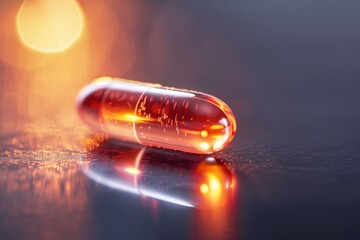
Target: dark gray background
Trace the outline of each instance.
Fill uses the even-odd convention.
[[[96,72],[91,73],[88,79],[78,81],[79,86],[98,76],[116,76],[207,92],[225,101],[233,110],[237,118],[238,130],[235,140],[225,151],[214,155],[228,163],[235,169],[238,182],[237,197],[238,204],[233,210],[234,215],[223,233],[224,239],[359,239],[360,190],[360,133],[359,124],[360,56],[359,1],[351,0],[339,1],[329,0],[213,1],[153,1],[137,0],[130,3],[125,1],[105,1],[108,7],[127,33],[136,50],[136,58],[125,72],[119,59],[122,51],[116,41]],[[78,168],[77,161],[87,157],[78,148],[70,149],[63,141],[74,141],[78,124],[58,124],[51,113],[29,118],[19,107],[29,96],[4,97],[21,79],[31,79],[31,71],[21,71],[2,60],[0,64],[1,106],[1,124],[0,233],[3,239],[80,239],[184,239],[188,238],[199,239],[207,232],[193,220],[199,211],[159,202],[157,215],[136,196],[103,187],[86,178]],[[36,122],[32,132],[18,126],[29,119]],[[89,67],[81,61],[78,68],[85,73]],[[87,7],[94,1],[81,1],[85,14]],[[56,102],[42,101],[48,108],[53,109]],[[0,7],[5,10],[11,1],[3,1]],[[14,129],[8,129],[13,122],[21,122]],[[66,184],[72,187],[70,193],[65,195]],[[10,42],[1,37],[2,48]],[[64,111],[73,115],[73,107],[68,107]],[[103,36],[103,41],[95,44],[106,44],[107,36]],[[74,95],[66,95],[71,103]],[[51,137],[47,138],[42,126]],[[71,132],[71,137],[61,137]],[[125,13],[131,10],[133,15]]]

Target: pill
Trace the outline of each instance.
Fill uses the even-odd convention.
[[[154,84],[135,81],[124,79],[103,77],[96,80],[82,89],[77,98],[77,111],[81,120],[95,130],[105,133],[111,138],[138,143],[142,145],[200,154],[207,154],[219,151],[228,145],[234,137],[236,130],[236,121],[231,109],[222,101],[210,95],[196,91],[180,89]]]

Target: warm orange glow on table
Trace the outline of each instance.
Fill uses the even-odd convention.
[[[75,0],[25,0],[18,11],[16,22],[19,35],[23,43],[27,46],[35,50],[43,52],[59,52],[64,50],[71,46],[80,36],[83,28],[83,15],[79,5]]]
[[[201,193],[205,194],[209,192],[209,188],[207,184],[202,184],[200,187],[200,189]]]
[[[124,171],[130,174],[135,175],[142,173],[136,168],[134,167],[128,167],[124,169]]]

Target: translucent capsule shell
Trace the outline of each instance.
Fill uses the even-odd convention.
[[[146,146],[150,146],[200,154],[207,154],[221,150],[233,139],[236,131],[236,122],[233,114],[229,107],[222,101],[210,95],[194,91],[165,87],[158,84],[151,84],[123,79],[101,78],[86,87],[79,93],[77,100],[77,108],[80,118],[88,125],[107,134],[111,137],[126,141],[136,142]]]

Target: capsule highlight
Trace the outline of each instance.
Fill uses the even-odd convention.
[[[107,134],[112,138],[139,143],[143,145],[199,154],[207,154],[220,151],[230,143],[236,133],[236,123],[234,115],[228,106],[220,100],[210,95],[194,91],[172,88],[154,84],[115,78],[101,78],[86,86],[81,90],[77,98],[77,111],[82,121],[91,127]]]

